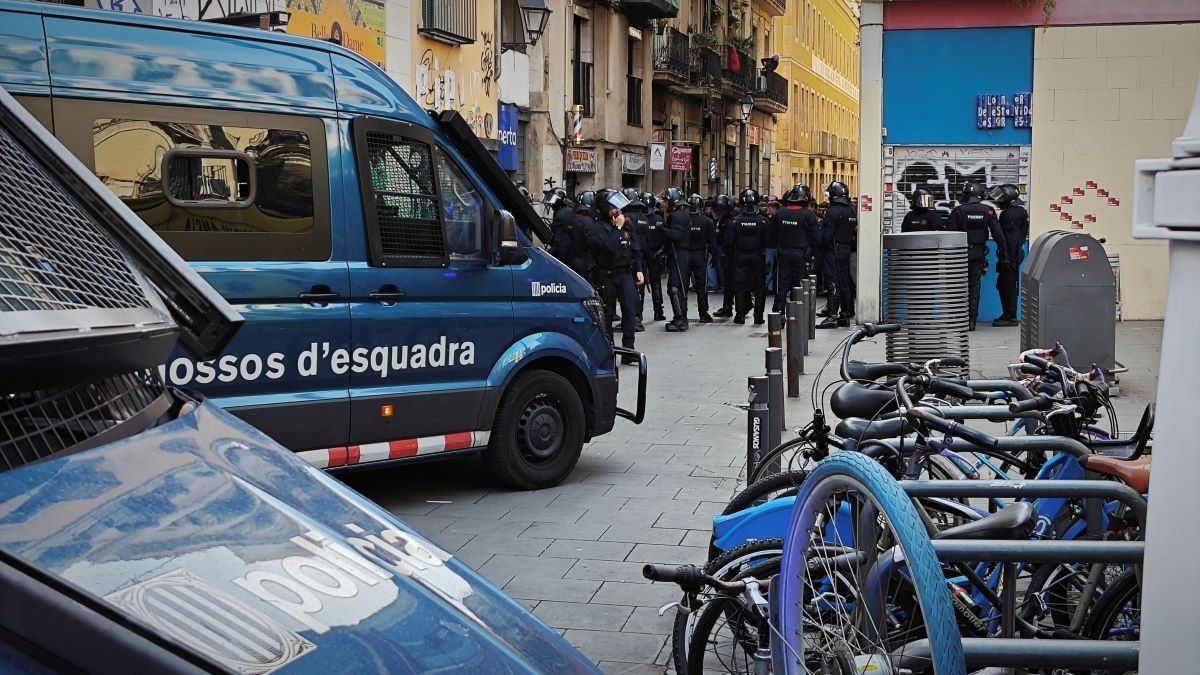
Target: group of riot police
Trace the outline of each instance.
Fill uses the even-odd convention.
[[[996,286],[1001,300],[1002,315],[992,323],[997,327],[1018,326],[1017,314],[1019,270],[1024,254],[1024,245],[1029,235],[1029,215],[1015,185],[1005,184],[995,187],[989,192],[983,182],[971,182],[964,187],[959,204],[951,211],[948,223],[934,206],[933,194],[923,186],[915,188],[911,197],[911,209],[902,221],[901,232],[944,231],[966,232],[968,247],[969,330],[975,331],[977,321],[981,278],[986,272],[988,235],[996,242],[997,260],[996,268],[997,278]],[[1002,210],[998,218],[993,206],[984,203],[988,197]]]
[[[810,274],[819,276],[818,292],[828,298],[822,328],[848,326],[854,312],[857,215],[846,184],[836,181],[827,186],[824,218],[818,217],[818,203],[808,186],[796,185],[778,202],[766,203],[754,189],[743,190],[735,200],[722,193],[709,200],[671,186],[659,195],[630,188],[583,191],[571,199],[561,187],[548,190],[544,203],[553,211],[551,254],[594,285],[610,318],[619,316],[623,347],[633,348],[636,332],[644,331],[643,318],[648,286],[655,321],[665,321],[666,332],[688,331],[688,287],[694,288],[700,323],[712,323],[717,316],[743,325],[751,314],[755,325],[763,325],[768,287],[767,251],[775,251],[774,311],[781,311],[789,290]],[[708,297],[709,260],[716,266],[724,296],[722,306],[710,315]],[[666,321],[662,276],[667,278],[665,298],[673,315]],[[626,356],[622,361],[635,364],[635,358]]]

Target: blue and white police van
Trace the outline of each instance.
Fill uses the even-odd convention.
[[[617,406],[618,378],[613,346],[605,337],[602,305],[588,284],[532,242],[550,240],[542,221],[457,114],[425,112],[386,74],[357,54],[332,44],[265,31],[94,11],[48,4],[4,1],[0,3],[0,83],[247,319],[243,329],[220,357],[199,362],[180,351],[164,367],[168,383],[197,391],[322,469],[345,469],[480,451],[497,479],[523,490],[554,485],[571,473],[586,441],[611,430],[618,415],[640,422],[644,411],[645,358],[639,359],[637,403],[632,413]]]

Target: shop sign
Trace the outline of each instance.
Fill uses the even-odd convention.
[[[567,148],[567,166],[566,171],[577,173],[596,173],[596,153],[594,149],[586,148]]]

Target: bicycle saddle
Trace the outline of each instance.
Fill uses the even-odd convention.
[[[848,377],[852,380],[875,380],[885,377],[898,377],[908,374],[907,364],[899,363],[869,363],[858,361],[848,361],[846,369]]]
[[[1031,536],[1037,521],[1036,508],[1030,502],[1015,502],[994,513],[979,520],[970,522],[941,531],[934,538],[939,539],[974,540],[985,539],[1014,540],[1025,539]]]
[[[839,422],[835,429],[835,434],[843,438],[859,441],[873,439],[877,440],[894,439],[913,431],[906,423],[905,418],[896,418],[880,420],[871,420],[859,417],[850,417]]]
[[[1086,470],[1113,477],[1139,493],[1144,494],[1148,493],[1152,455],[1144,455],[1135,459],[1128,460],[1117,457],[1093,454],[1079,458],[1080,465]]]
[[[830,401],[830,409],[836,417],[842,419],[853,417],[872,419],[885,412],[895,411],[898,407],[895,392],[891,389],[876,385],[866,385],[856,382],[847,382],[833,392]]]

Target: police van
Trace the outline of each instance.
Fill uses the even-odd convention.
[[[425,112],[387,75],[363,57],[333,44],[264,31],[42,4],[0,1],[0,83],[247,319],[245,325],[221,357],[200,363],[179,351],[165,366],[168,383],[197,391],[321,468],[340,469],[481,451],[493,475],[510,486],[527,489],[554,485],[570,474],[586,441],[611,430],[618,415],[640,423],[645,408],[645,359],[640,357],[637,404],[632,412],[617,407],[618,380],[613,346],[605,337],[602,305],[586,282],[532,243],[550,240],[544,224],[457,113]]]

